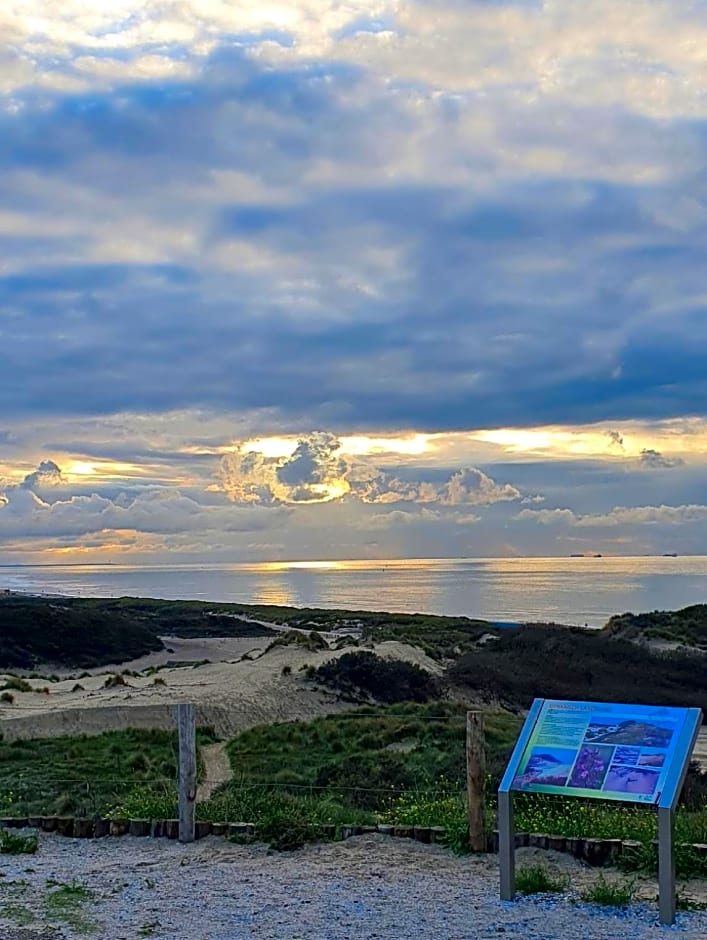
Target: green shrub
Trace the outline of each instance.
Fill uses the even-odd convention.
[[[680,798],[680,804],[692,811],[698,811],[703,809],[707,804],[707,772],[702,771],[700,764],[696,761],[691,761],[689,765],[683,789]]]
[[[620,882],[607,880],[607,878],[601,873],[594,883],[583,891],[580,896],[583,901],[597,905],[623,908],[629,906],[635,898],[637,892],[635,880]]]
[[[462,688],[514,707],[528,707],[541,689],[544,697],[558,699],[624,702],[642,704],[707,708],[706,660],[703,654],[687,652],[673,653],[654,652],[628,639],[614,637],[606,630],[589,630],[552,625],[533,625],[503,629],[498,638],[463,655],[447,672],[451,681]],[[558,662],[564,663],[562,669],[555,668]]]
[[[123,674],[114,674],[114,675],[107,677],[104,683],[103,688],[107,689],[112,688],[129,686]]]
[[[275,648],[285,646],[293,646],[313,652],[329,649],[328,642],[318,633],[313,631],[308,634],[300,632],[297,630],[289,630],[278,635],[268,646],[265,653]]]
[[[103,815],[113,819],[173,819],[178,818],[178,798],[175,786],[166,784],[160,786],[136,786],[117,801],[104,806]]]
[[[36,834],[24,836],[4,830],[0,830],[0,854],[35,854],[38,848],[38,838]]]
[[[566,891],[569,886],[569,877],[556,873],[552,873],[540,864],[521,866],[516,872],[516,890],[518,894],[525,895],[559,893]]]
[[[433,676],[418,666],[401,660],[386,660],[373,653],[364,651],[344,654],[338,658],[327,661],[315,671],[314,678],[350,697],[371,697],[386,703],[407,702],[425,702],[437,697],[440,691],[438,682]]]
[[[2,687],[2,690],[9,690],[21,692],[32,692],[33,690],[32,685],[24,679],[16,676],[9,676]]]
[[[383,821],[398,826],[440,827],[445,829],[445,843],[451,851],[459,855],[470,852],[466,795],[456,786],[443,779],[439,779],[434,789],[413,789],[406,791],[391,799],[381,815]]]
[[[8,691],[0,693],[0,702],[8,704],[14,704],[14,696]]]

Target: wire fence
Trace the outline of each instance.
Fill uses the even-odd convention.
[[[215,740],[201,729],[198,764],[200,785],[211,781],[207,798],[197,797],[197,817],[235,822],[277,806],[294,815],[302,805],[325,821],[352,819],[463,828],[466,818],[465,712],[423,714],[401,712],[353,712],[328,717],[333,733],[325,734],[328,724],[286,723],[276,726],[266,746],[258,736],[259,729],[244,732],[229,743],[227,753],[220,755],[232,771],[213,780],[203,744]],[[176,818],[178,789],[178,749],[176,733],[163,732],[141,744],[137,731],[130,750],[94,753],[96,738],[56,738],[43,755],[35,741],[0,742],[0,817],[59,815],[94,817],[117,814],[137,818]],[[554,795],[515,795],[517,831],[573,837],[616,838],[651,842],[656,836],[656,812],[650,807]],[[491,725],[487,730],[486,820],[489,830],[495,828],[495,796],[509,744]],[[684,841],[707,843],[707,810],[678,817]],[[349,727],[357,732],[350,742],[342,741],[336,731]]]

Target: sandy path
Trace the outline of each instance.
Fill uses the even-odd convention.
[[[205,745],[199,749],[204,765],[204,778],[197,790],[196,802],[204,802],[208,800],[216,788],[232,779],[233,773],[226,750],[226,742],[222,742],[210,745]]]

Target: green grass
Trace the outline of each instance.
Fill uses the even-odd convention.
[[[636,898],[637,890],[635,881],[610,881],[601,873],[592,885],[586,888],[580,895],[582,901],[602,906],[622,908],[628,907]]]
[[[13,921],[17,926],[24,927],[28,926],[33,923],[35,918],[33,913],[27,906],[14,902],[9,902],[0,905],[0,917]]]
[[[23,836],[4,830],[0,830],[0,854],[32,854],[36,853],[38,846],[38,837],[34,834]]]
[[[466,799],[466,794],[457,787],[442,779],[438,781],[434,790],[413,790],[404,792],[391,799],[381,814],[381,819],[385,822],[399,826],[416,827],[443,827],[446,833],[445,844],[456,854],[466,854],[470,851]]]
[[[91,900],[94,895],[85,886],[75,881],[70,884],[60,884],[53,882],[47,883],[52,889],[46,897],[45,904],[48,919],[65,924],[78,933],[89,934],[95,932],[95,924],[86,917],[82,909],[83,905]]]
[[[681,879],[700,878],[707,878],[707,860],[697,851],[692,847],[692,841],[703,843],[705,839],[684,841],[677,836],[674,851],[676,876]],[[618,862],[619,867],[626,872],[634,872],[654,876],[658,870],[658,855],[657,846],[650,842],[623,852]],[[704,823],[704,812],[700,814]]]
[[[329,793],[298,794],[288,793],[281,789],[258,785],[242,786],[231,784],[207,802],[197,804],[196,811],[197,819],[215,822],[246,822],[256,824],[256,838],[279,850],[288,850],[322,839],[321,825],[362,825],[376,823],[376,817],[373,813],[350,807]],[[166,793],[161,796],[153,791],[136,789],[110,812],[115,818],[176,818],[177,812],[176,796]]]
[[[476,648],[481,637],[486,634],[499,635],[498,629],[488,622],[460,617],[438,617],[423,615],[379,615],[376,620],[367,620],[363,630],[363,640],[371,642],[380,642],[386,640],[391,640],[409,644],[420,648],[432,658],[439,660],[454,660],[460,655]]]
[[[516,890],[518,894],[527,895],[558,893],[562,893],[569,888],[569,878],[558,873],[552,873],[543,865],[537,864],[518,867],[516,874]]]
[[[676,894],[676,909],[679,911],[702,911],[707,910],[707,902],[700,902],[686,896],[679,891]],[[658,897],[656,897],[656,902],[658,901]]]
[[[152,921],[144,924],[140,927],[137,933],[137,937],[149,937],[154,936],[156,932],[161,926],[160,921]]]
[[[244,731],[229,743],[227,751],[238,784],[276,785],[292,791],[325,788],[346,797],[353,805],[375,808],[394,791],[435,786],[440,777],[461,786],[465,778],[465,708],[446,701],[420,705],[407,704],[384,707],[364,707],[342,715],[330,716],[309,722],[292,722],[263,726]],[[501,767],[520,725],[520,719],[508,713],[489,710],[486,723],[489,767]]]
[[[102,812],[106,804],[115,803],[138,787],[153,789],[160,794],[167,787],[173,787],[177,774],[177,749],[176,732],[132,729],[92,736],[88,735],[7,742],[0,740],[0,813],[7,815],[94,815]],[[213,735],[201,728],[197,736],[199,745],[213,739]]]
[[[101,810],[101,814],[112,819],[174,819],[179,817],[177,786],[175,782],[153,782],[148,784],[136,784],[118,796],[105,802]]]
[[[657,836],[657,817],[652,809],[635,806],[540,795],[519,795],[514,800],[516,830],[580,838],[587,837],[610,839],[634,840],[649,845]],[[675,824],[675,843],[707,843],[707,808],[694,813],[681,806],[676,813]]]

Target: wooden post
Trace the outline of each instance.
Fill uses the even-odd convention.
[[[468,810],[470,849],[475,852],[486,852],[485,814],[485,796],[484,792],[485,776],[485,750],[484,717],[482,711],[468,711],[466,725],[466,754]]]
[[[183,843],[193,842],[195,837],[195,809],[197,766],[196,759],[196,739],[194,706],[190,704],[178,704],[177,709],[178,737],[179,741],[179,841]]]

